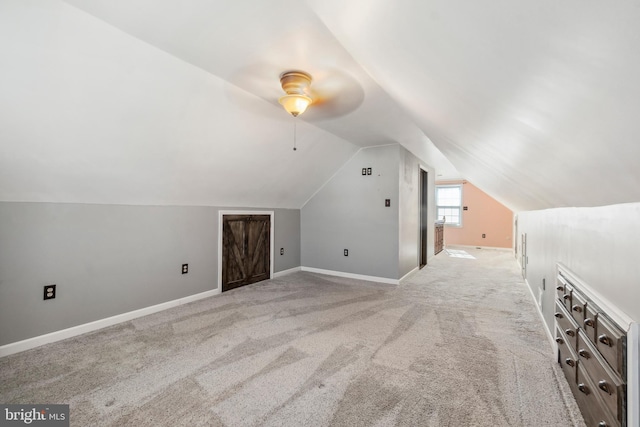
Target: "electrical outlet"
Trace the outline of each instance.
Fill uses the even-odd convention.
[[[348,256],[348,249],[344,249],[344,256]]]
[[[284,255],[284,248],[280,248],[280,255]]]
[[[372,168],[370,167],[368,168],[367,169],[367,175],[372,175]]]
[[[367,175],[367,171],[366,168],[362,168],[362,174],[363,176]]]
[[[44,300],[54,299],[56,295],[56,284],[51,284],[53,285],[45,285],[44,288]]]
[[[188,272],[188,264],[182,264],[182,274],[187,274]]]
[[[390,207],[390,199],[385,199],[385,207]]]

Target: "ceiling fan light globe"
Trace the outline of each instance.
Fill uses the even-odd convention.
[[[304,112],[311,103],[312,99],[307,96],[298,94],[291,94],[283,96],[279,99],[279,103],[283,106],[286,111],[293,116],[296,117]]]

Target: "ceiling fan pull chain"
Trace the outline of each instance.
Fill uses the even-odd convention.
[[[297,122],[295,116],[294,119],[294,140],[293,151],[295,151],[297,150],[296,145],[296,126]]]

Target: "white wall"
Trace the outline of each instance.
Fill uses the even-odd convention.
[[[0,4],[0,187],[0,201],[15,201],[147,205],[280,207],[297,209],[357,151],[358,147],[303,120],[298,120],[298,151],[293,151],[293,119],[280,107],[251,94],[216,76],[150,45],[64,2],[53,0],[36,1],[2,0]],[[273,102],[278,96],[277,72],[272,83],[276,90]]]
[[[518,227],[517,243],[520,251],[521,234],[526,232],[528,261],[526,277],[534,295],[538,297],[542,284],[542,280],[546,278],[546,290],[542,291],[542,310],[546,326],[553,332],[554,319],[555,283],[556,263],[561,262],[574,273],[609,306],[614,308],[636,323],[621,325],[628,333],[628,376],[627,380],[629,425],[640,426],[640,361],[637,356],[639,349],[637,324],[640,320],[640,262],[638,258],[638,243],[640,239],[640,202],[607,206],[582,208],[562,208],[536,211],[522,212],[517,215]]]
[[[638,258],[638,251],[640,239],[640,203],[630,203],[610,206],[581,208],[562,208],[537,211],[522,212],[518,214],[518,245],[520,245],[521,233],[527,233],[527,247],[529,262],[527,266],[527,280],[536,297],[542,285],[542,280],[546,278],[546,289],[543,293],[543,313],[548,326],[552,331],[555,293],[554,280],[556,263],[561,262],[565,265],[605,299],[635,321],[640,321],[640,262]]]

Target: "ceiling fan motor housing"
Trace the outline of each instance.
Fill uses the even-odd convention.
[[[281,74],[280,79],[281,85],[284,91],[288,94],[294,94],[307,95],[306,92],[311,83],[312,79],[309,74],[301,71],[289,71]]]

